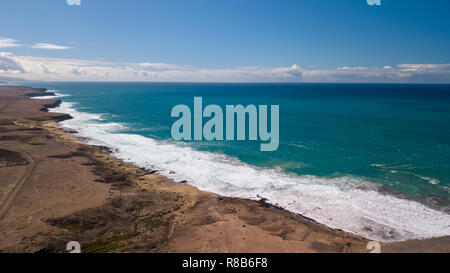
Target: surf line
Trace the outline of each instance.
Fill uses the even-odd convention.
[[[248,116],[248,140],[266,142],[260,144],[260,151],[274,151],[278,149],[279,143],[279,105],[270,105],[270,132],[268,126],[268,105],[262,105],[256,106],[252,104],[246,106],[240,105],[226,105],[225,110],[225,122],[226,130],[224,135],[224,112],[221,106],[213,104],[207,105],[203,110],[203,104],[202,97],[194,97],[194,113],[192,118],[191,109],[188,105],[180,104],[173,107],[171,113],[171,117],[179,118],[173,124],[171,130],[172,139],[179,141],[184,140],[186,141],[195,140],[199,141],[204,140],[211,141],[215,140],[220,141],[231,141],[236,140],[241,141],[246,140],[247,118]],[[203,118],[209,118],[204,125]],[[192,131],[192,122],[194,126]]]

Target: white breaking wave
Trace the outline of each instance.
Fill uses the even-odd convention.
[[[170,141],[159,141],[139,135],[120,133],[120,123],[99,123],[102,115],[80,112],[75,109],[73,103],[63,102],[59,107],[49,110],[53,112],[69,113],[73,118],[62,122],[63,126],[77,131],[80,136],[87,138],[90,144],[110,147],[116,157],[148,169],[157,169],[163,174],[177,181],[186,180],[199,189],[217,193],[226,196],[252,199],[267,198],[269,203],[282,207],[290,211],[301,214],[329,227],[336,228],[372,239],[385,242],[427,238],[450,235],[450,214],[436,210],[417,202],[400,198],[358,186],[370,184],[358,178],[347,176],[336,178],[326,178],[308,175],[300,175],[288,174],[279,169],[260,168],[243,163],[239,159],[216,153],[198,151],[183,143],[177,143]]]
[[[33,99],[54,99],[68,96],[69,95],[61,94],[57,93],[56,90],[48,90],[45,92],[52,92],[56,95],[43,96],[31,97]]]

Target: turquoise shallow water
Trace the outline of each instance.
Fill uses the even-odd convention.
[[[251,198],[257,195],[266,197],[260,185],[238,184],[231,175],[231,165],[239,173],[243,166],[250,167],[239,174],[267,182],[269,200],[288,208],[301,199],[302,190],[290,186],[305,183],[327,186],[331,184],[341,190],[337,195],[342,196],[349,189],[378,186],[390,193],[448,209],[450,174],[450,85],[317,84],[242,84],[84,83],[44,83],[39,85],[68,96],[61,97],[67,113],[69,108],[73,115],[80,115],[80,119],[69,122],[68,126],[76,129],[102,144],[114,146],[125,159],[151,167],[180,173],[180,180],[184,175],[200,188]],[[193,107],[193,96],[202,96],[204,105],[217,104],[224,108],[228,104],[280,105],[280,145],[278,150],[273,152],[259,152],[260,141],[194,141],[175,145],[192,150],[179,150],[180,156],[191,157],[192,165],[200,158],[206,162],[225,162],[230,165],[211,165],[217,170],[200,174],[203,170],[192,173],[182,168],[177,156],[169,157],[170,151],[161,152],[158,147],[141,154],[129,143],[124,143],[125,139],[131,142],[133,138],[124,136],[136,135],[170,144],[170,127],[176,119],[170,117],[171,108],[179,103]],[[314,215],[320,205],[313,207],[298,206],[297,212]],[[135,140],[137,146],[153,147],[141,138]],[[214,182],[207,185],[199,182],[205,177]],[[112,133],[123,136],[113,140],[108,133]],[[298,192],[288,198],[283,193]],[[83,126],[89,123],[97,126],[88,128]],[[202,163],[205,169],[209,167],[207,163]],[[321,201],[326,200],[325,191]],[[83,117],[80,113],[92,114]]]

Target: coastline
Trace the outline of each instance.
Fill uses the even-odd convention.
[[[0,168],[0,178],[5,177],[11,184],[1,185],[0,234],[0,252],[64,252],[67,242],[75,240],[81,243],[83,252],[366,252],[367,239],[319,224],[307,218],[269,205],[261,201],[224,197],[213,193],[201,191],[185,183],[177,183],[163,176],[122,161],[110,155],[107,149],[85,144],[59,127],[57,122],[70,118],[70,115],[45,112],[47,108],[59,106],[60,100],[30,100],[29,96],[47,96],[46,90],[23,87],[2,87],[0,89],[0,147],[8,156],[0,157],[8,159],[5,167]],[[449,252],[450,241],[448,237],[382,244],[382,252]]]

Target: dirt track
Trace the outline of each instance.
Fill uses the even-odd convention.
[[[36,163],[34,159],[28,153],[20,151],[15,151],[21,154],[26,160],[28,162],[26,171],[25,172],[22,177],[19,178],[14,184],[14,186],[7,196],[0,205],[0,221],[4,215],[8,210],[11,204],[24,184],[28,181],[36,166]]]

